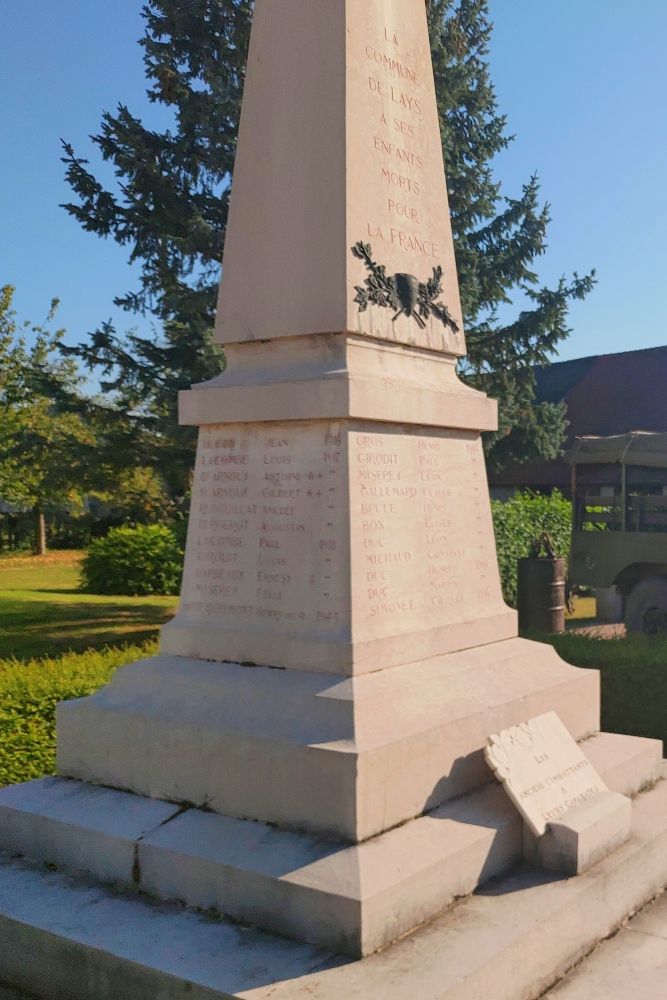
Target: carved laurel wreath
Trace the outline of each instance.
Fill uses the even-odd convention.
[[[377,264],[373,259],[371,245],[359,241],[352,249],[353,255],[364,262],[369,274],[362,285],[354,287],[357,293],[355,300],[361,313],[371,304],[396,310],[393,322],[403,315],[415,319],[421,328],[425,328],[425,320],[432,315],[453,331],[457,333],[460,329],[445,305],[437,300],[442,293],[442,268],[438,266],[434,268],[432,277],[425,283],[421,283],[414,275],[401,273],[391,276],[387,275],[385,266]]]
[[[534,746],[535,742],[545,737],[539,717],[505,730],[496,735],[490,736],[485,752],[487,762],[501,781],[512,784],[510,761],[516,744],[528,752]]]

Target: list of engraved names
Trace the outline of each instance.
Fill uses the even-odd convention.
[[[239,629],[268,629],[284,633],[344,635],[349,626],[349,601],[341,600],[346,591],[341,575],[343,524],[348,520],[341,503],[341,489],[345,481],[343,440],[339,425],[230,425],[201,428],[181,609],[180,613],[190,618]]]
[[[416,433],[350,433],[353,580],[355,635],[359,627],[373,637],[408,632],[475,617],[501,598],[483,455],[478,435],[444,431],[427,435]]]
[[[473,432],[364,429],[364,424],[282,424],[202,427],[198,456],[180,615],[233,630],[256,630],[342,640],[376,638],[424,630],[480,616],[502,607],[492,522],[480,439]]]

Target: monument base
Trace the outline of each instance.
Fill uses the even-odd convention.
[[[100,879],[152,896],[218,912],[244,923],[356,957],[374,953],[522,860],[522,818],[500,785],[495,782],[359,845],[332,841],[263,824],[169,804],[68,779],[48,778],[0,790],[0,847],[49,864],[87,872]],[[662,747],[659,741],[600,733],[584,742],[587,756],[612,792],[601,796],[625,804],[630,819],[630,796],[659,779]],[[556,844],[589,865],[603,838],[609,851],[618,844],[613,810],[601,815],[599,805],[593,822],[569,823],[575,848],[562,836]]]
[[[408,936],[370,957],[356,961],[173,904],[155,903],[137,894],[111,891],[85,880],[6,856],[0,862],[0,982],[39,998],[67,996],[69,1000],[145,1000],[146,996],[174,1000],[186,994],[193,1000],[404,1000],[473,1000],[479,996],[502,1000],[534,1000],[667,883],[667,782],[662,781],[633,800],[633,832],[629,841],[582,876],[556,880],[534,870],[520,868],[490,888],[469,896]]]
[[[490,773],[482,755],[489,734],[554,709],[577,741],[599,731],[599,673],[573,667],[560,659],[550,645],[515,638],[351,678],[300,671],[252,667],[163,655],[119,668],[110,684],[90,697],[58,706],[58,774],[131,791],[145,796],[206,807],[224,815],[258,820],[353,842],[364,841],[489,782]]]

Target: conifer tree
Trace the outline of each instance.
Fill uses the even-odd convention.
[[[594,285],[594,274],[561,279],[555,289],[539,288],[533,266],[546,249],[546,231],[550,220],[548,205],[540,206],[538,177],[530,177],[518,198],[502,198],[492,173],[492,158],[509,144],[505,117],[499,114],[486,60],[491,32],[487,0],[426,0],[432,53],[463,309],[466,322],[467,357],[459,368],[463,379],[499,400],[499,431],[484,436],[489,468],[500,469],[511,460],[553,459],[560,453],[566,427],[564,403],[536,403],[533,366],[548,364],[558,343],[568,336],[567,317],[569,301],[585,297]],[[509,325],[497,322],[496,308],[511,301],[511,292],[524,294],[530,304]]]
[[[192,430],[177,427],[177,390],[216,375],[225,361],[210,341],[220,269],[252,13],[252,0],[149,0],[144,8],[146,28],[142,43],[150,100],[166,106],[174,113],[174,127],[164,132],[151,131],[125,106],[103,116],[101,132],[92,139],[102,157],[114,165],[119,184],[116,190],[106,189],[68,143],[64,145],[67,179],[77,199],[64,207],[89,231],[124,244],[142,269],[139,288],[116,299],[129,313],[154,314],[162,331],[159,339],[120,334],[106,322],[74,351],[90,368],[100,371],[114,404],[108,415],[135,435],[137,461],[154,461],[174,491],[185,491],[194,444]],[[562,405],[535,405],[532,365],[546,362],[558,342],[566,335],[567,302],[589,292],[593,276],[561,281],[556,289],[539,289],[532,266],[544,249],[549,208],[540,206],[537,179],[529,179],[518,198],[503,201],[490,169],[493,156],[508,144],[503,116],[499,115],[486,61],[490,31],[487,0],[426,0],[469,350],[462,377],[501,400],[501,429],[487,439],[488,460],[496,467],[509,460],[558,455],[565,425]],[[512,290],[524,290],[532,304],[510,325],[500,325],[495,318],[496,307],[509,301]]]

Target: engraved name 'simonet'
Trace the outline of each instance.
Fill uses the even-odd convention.
[[[490,737],[485,753],[487,762],[503,785],[534,834],[539,837],[545,833],[548,823],[563,815],[571,808],[603,791],[607,791],[607,787],[555,712],[551,712]]]
[[[377,181],[385,191],[385,211],[383,219],[369,219],[364,237],[376,243],[383,240],[405,251],[406,257],[424,257],[436,263],[441,259],[441,245],[428,230],[428,216],[422,205],[422,197],[428,173],[428,155],[424,147],[423,123],[425,82],[405,54],[402,35],[386,27],[382,36],[366,43],[364,53],[368,71],[367,82],[374,99],[374,131],[368,134],[375,160]]]

